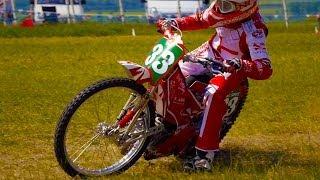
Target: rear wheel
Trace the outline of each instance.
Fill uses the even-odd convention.
[[[151,101],[141,113],[137,121],[132,130],[126,133],[128,125],[122,128],[117,129],[116,127],[119,115],[125,104],[127,104],[125,109],[129,111],[139,103],[147,90],[141,85],[130,79],[122,78],[117,78],[100,81],[92,85],[80,92],[68,106],[63,113],[57,125],[55,135],[54,144],[56,157],[60,165],[66,173],[73,177],[77,175],[84,176],[100,176],[123,172],[135,163],[143,153],[151,138],[147,134],[147,129],[154,126],[155,116],[155,111]],[[127,113],[123,110],[122,117]],[[129,103],[128,98],[131,97]]]
[[[247,78],[246,80],[241,83],[240,88],[236,91],[232,93],[227,97],[229,101],[228,104],[228,110],[227,114],[229,114],[224,118],[220,133],[220,141],[222,141],[232,127],[232,126],[235,122],[241,111],[245,102],[248,93],[249,85]]]

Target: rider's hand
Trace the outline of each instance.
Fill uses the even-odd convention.
[[[232,58],[234,59],[228,59],[224,60],[225,70],[227,72],[235,72],[241,69],[243,65],[243,61],[241,59],[237,58]]]
[[[161,33],[162,35],[165,31],[166,30],[170,30],[170,31],[172,30],[172,26],[176,26],[176,21],[172,19],[162,19],[158,20],[156,24],[157,28],[157,32]]]
[[[183,62],[187,62],[198,63],[197,57],[194,55],[190,53],[186,54],[183,58]]]

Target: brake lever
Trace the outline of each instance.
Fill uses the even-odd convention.
[[[224,62],[219,61],[215,59],[209,58],[207,58],[195,57],[191,55],[187,55],[183,58],[183,62],[188,62],[197,63],[201,64],[204,68],[206,68],[210,67],[211,71],[215,74],[222,74],[224,72],[226,71],[224,70],[230,66]]]

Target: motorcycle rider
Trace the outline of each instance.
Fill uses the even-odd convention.
[[[211,170],[211,164],[219,149],[219,134],[223,120],[228,110],[225,100],[228,95],[239,86],[240,83],[247,78],[258,80],[264,80],[269,78],[272,74],[271,62],[266,49],[266,38],[268,31],[266,26],[259,12],[258,4],[257,0],[214,0],[208,9],[190,16],[186,17],[172,19],[160,20],[157,22],[158,30],[163,32],[165,27],[175,26],[184,31],[212,28],[216,28],[216,33],[206,42],[189,54],[195,57],[220,59],[228,67],[223,74],[214,76],[209,82],[203,101],[205,108],[201,124],[200,132],[196,144],[196,156],[189,161],[185,161],[184,168],[188,170]],[[179,64],[183,73],[186,77],[192,75],[201,75],[207,73],[207,69],[200,64],[191,61],[179,62]]]

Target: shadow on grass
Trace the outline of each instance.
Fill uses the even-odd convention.
[[[239,173],[255,173],[264,174],[268,172],[273,169],[290,168],[307,170],[311,170],[319,166],[319,160],[310,158],[300,157],[298,155],[292,154],[282,150],[264,150],[248,149],[237,147],[238,148],[226,149],[221,151],[216,159],[213,164],[214,171],[219,172],[231,171],[235,171]],[[167,166],[167,170],[173,173],[183,172],[181,161],[175,160],[177,161],[171,161]]]

